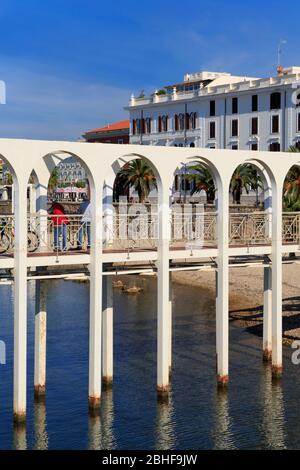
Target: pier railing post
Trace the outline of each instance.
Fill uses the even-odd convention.
[[[35,324],[34,347],[34,394],[37,399],[45,395],[46,385],[46,323],[47,319],[46,306],[46,281],[36,280],[36,301]]]
[[[273,378],[280,378],[282,374],[282,193],[277,187],[272,199],[273,203],[272,230],[272,372]]]
[[[112,280],[111,276],[103,276],[103,302],[102,335],[103,352],[102,355],[102,377],[103,383],[107,386],[112,385],[113,377],[113,301],[112,284]]]
[[[229,197],[227,188],[222,187],[218,192],[217,209],[218,209],[217,222],[218,246],[217,266],[216,277],[216,344],[217,366],[217,382],[219,386],[226,386],[228,382],[229,341],[229,281],[228,230],[229,206]]]
[[[263,306],[263,361],[267,362],[271,361],[272,355],[272,296],[271,277],[272,275],[270,266],[265,266],[264,269],[264,283]]]
[[[14,382],[13,386],[14,394],[14,419],[17,423],[26,420],[26,385],[27,369],[26,365],[27,361],[27,185],[21,185],[14,182],[14,215],[15,213],[14,246]]]
[[[96,189],[92,191],[91,210],[91,232],[90,271],[90,309],[89,332],[89,407],[92,412],[100,409],[101,387],[101,345],[102,313],[102,196],[101,192]]]
[[[157,272],[157,358],[158,362],[157,367],[157,390],[158,394],[163,395],[169,393],[169,374],[170,352],[170,315],[169,292],[169,243],[170,235],[169,212],[169,194],[167,190],[162,190],[159,199],[159,230],[158,249]]]

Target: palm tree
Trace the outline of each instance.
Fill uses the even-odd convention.
[[[283,196],[283,204],[284,210],[289,211],[300,211],[300,168],[296,165],[292,167],[288,173],[284,183]]]
[[[48,186],[49,194],[52,195],[57,187],[58,185],[58,170],[56,166],[52,172],[50,177],[49,180]]]
[[[250,189],[256,190],[257,196],[257,203],[258,201],[258,188],[263,187],[261,179],[255,168],[252,164],[242,164],[237,167],[232,176],[230,186],[233,198],[233,202],[240,205],[243,189],[248,194]]]
[[[214,203],[216,190],[214,180],[210,172],[201,162],[198,162],[194,165],[188,167],[188,170],[192,172],[186,175],[186,179],[190,182],[194,182],[191,192],[192,195],[201,191],[204,190],[206,194],[207,198],[207,203],[210,204]]]
[[[157,188],[157,184],[155,176],[152,169],[149,164],[141,159],[135,159],[126,164],[120,172],[119,174],[122,181],[125,189],[130,188],[134,188],[135,191],[137,191],[140,203],[144,202],[145,199],[153,188]]]

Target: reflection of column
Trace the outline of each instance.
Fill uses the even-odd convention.
[[[35,403],[34,408],[34,421],[35,437],[35,441],[34,448],[37,450],[48,450],[48,437],[46,429],[46,412],[45,401],[43,400]]]
[[[266,373],[262,387],[262,411],[263,409],[262,427],[267,448],[274,449],[285,449],[285,430],[284,407],[282,385],[280,381],[272,384],[272,375],[270,366],[265,368]]]
[[[25,423],[21,423],[13,426],[13,448],[16,450],[26,450],[27,448],[26,426],[26,424]]]
[[[89,416],[89,449],[91,450],[112,449],[116,447],[114,438],[113,433],[113,420],[114,416],[113,403],[113,396],[112,389],[109,389],[103,392],[101,404],[101,416]]]
[[[46,285],[45,281],[37,280],[36,283],[36,304],[35,323],[34,366],[34,393],[36,397],[39,397],[45,395],[46,378],[46,321],[47,317],[46,308]]]
[[[233,434],[231,430],[232,424],[232,420],[229,413],[228,394],[227,388],[218,390],[216,398],[215,417],[215,428],[214,435],[215,449],[234,449]]]
[[[174,431],[174,409],[173,404],[172,398],[171,394],[168,401],[157,401],[157,415],[156,436],[155,434],[156,439],[155,448],[158,450],[163,450],[174,449],[176,445],[176,437]]]
[[[103,307],[102,330],[103,351],[102,358],[102,374],[103,382],[107,385],[111,385],[113,380],[113,304],[112,281],[112,276],[103,276]]]
[[[272,357],[272,299],[271,276],[271,267],[267,266],[269,267],[264,267],[264,285],[263,308],[263,357],[264,361],[270,361]]]

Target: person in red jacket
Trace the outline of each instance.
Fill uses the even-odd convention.
[[[54,250],[62,251],[66,251],[67,247],[67,224],[70,222],[65,214],[65,211],[63,205],[56,201],[54,201],[49,211],[51,219],[53,224],[54,230]],[[62,249],[61,246],[61,237],[62,239]]]

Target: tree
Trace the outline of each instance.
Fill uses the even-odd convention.
[[[200,162],[199,162],[194,165],[189,167],[188,166],[188,170],[192,172],[186,175],[186,179],[190,182],[194,182],[194,187],[192,187],[191,194],[194,194],[202,191],[203,190],[205,191],[207,198],[207,203],[211,204],[214,203],[216,190],[214,180],[209,170]]]
[[[48,190],[51,195],[53,195],[54,192],[58,185],[58,170],[56,166],[52,172],[50,177],[49,180],[48,186]]]
[[[145,199],[153,188],[157,188],[157,184],[155,176],[151,167],[146,162],[141,159],[136,159],[127,163],[122,169],[119,174],[120,181],[123,183],[125,189],[132,188],[137,191],[140,203],[144,202]]]
[[[295,165],[289,171],[286,178],[284,183],[283,194],[283,207],[285,211],[300,211],[300,167]]]
[[[248,194],[250,189],[256,190],[257,198],[258,203],[258,188],[263,187],[261,179],[255,167],[251,164],[242,164],[237,167],[232,176],[230,186],[233,198],[233,202],[240,205],[243,189]]]

